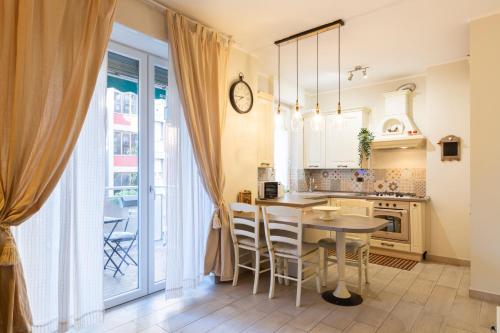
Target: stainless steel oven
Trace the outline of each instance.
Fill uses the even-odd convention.
[[[374,207],[374,217],[385,219],[388,223],[384,228],[372,234],[372,238],[397,241],[408,243],[410,242],[409,202],[398,201],[376,200]]]

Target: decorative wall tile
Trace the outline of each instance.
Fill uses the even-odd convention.
[[[291,171],[290,179],[292,191],[308,191],[309,176],[313,178],[316,190],[325,191],[338,191],[369,192],[380,191],[414,193],[420,196],[425,196],[426,192],[426,170],[423,168],[405,168],[401,169],[349,169],[299,170]],[[363,177],[362,183],[357,181],[357,177]]]

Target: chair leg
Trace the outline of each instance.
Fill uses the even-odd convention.
[[[363,263],[363,251],[359,251],[358,254],[358,288],[360,295],[362,292],[362,281]]]
[[[300,307],[301,303],[301,298],[302,280],[302,276],[303,272],[302,271],[303,267],[303,263],[301,258],[300,257],[297,261],[297,283],[296,302],[296,307]]]
[[[317,251],[317,257],[316,274],[316,278],[315,276],[316,283],[316,287],[317,293],[321,293],[321,272],[320,268],[321,258],[321,252],[319,251]]]
[[[365,283],[368,284],[369,282],[368,276],[369,274],[369,249],[367,249],[365,253]]]
[[[284,262],[284,275],[287,276],[288,276],[289,271],[288,268],[288,260],[287,258],[283,258]],[[289,279],[284,279],[284,282],[285,286],[289,286]]]
[[[326,248],[322,248],[323,254],[323,274],[322,283],[325,288],[327,286],[328,272],[328,251]]]
[[[235,263],[233,281],[233,286],[236,286],[238,281],[239,271],[239,262],[240,258],[239,254],[239,250],[238,246],[234,246],[235,259]]]
[[[283,275],[284,275],[283,272],[284,271],[283,266],[283,261],[286,259],[282,258],[277,258],[277,270],[278,274]],[[280,285],[283,284],[283,279],[282,277],[278,277],[278,282]]]
[[[258,292],[258,288],[260,272],[260,252],[258,251],[256,251],[255,256],[255,264],[254,279],[253,294],[255,294]]]
[[[270,281],[269,298],[271,299],[274,298],[275,280],[275,266],[276,264],[274,255],[271,252],[270,254],[270,270],[271,274]]]

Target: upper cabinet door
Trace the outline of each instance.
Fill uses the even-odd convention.
[[[315,169],[325,168],[325,118],[321,117],[319,121],[313,117],[308,117],[304,119],[304,131],[303,129],[304,137],[304,169]]]
[[[342,119],[340,120],[337,115],[329,115],[326,117],[325,134],[326,139],[325,158],[325,162],[326,168],[359,168],[358,143],[358,134],[363,125],[363,112],[347,112],[342,115]]]
[[[257,113],[257,116],[259,120],[259,134],[257,138],[258,167],[274,167],[274,114],[272,106],[272,96],[260,93],[257,96],[253,112]]]

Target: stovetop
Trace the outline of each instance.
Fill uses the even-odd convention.
[[[371,195],[373,195],[382,199],[385,198],[389,199],[394,198],[415,198],[417,197],[415,193],[395,192],[376,192]]]

